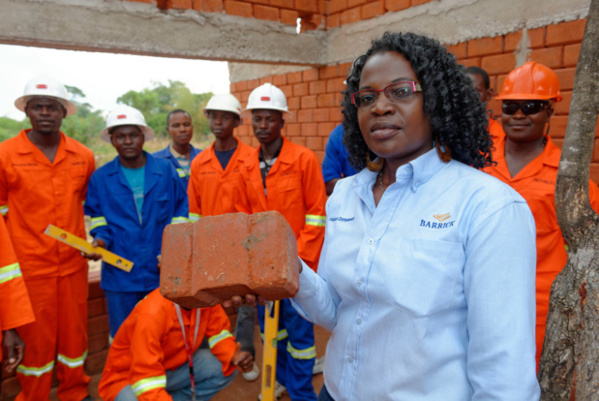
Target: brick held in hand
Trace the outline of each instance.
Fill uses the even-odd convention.
[[[186,308],[214,306],[235,295],[258,294],[269,300],[274,300],[293,297],[299,288],[299,279],[296,238],[284,217],[275,210],[251,215],[239,213],[203,217],[195,223],[168,225],[163,236],[160,287],[162,295]]]

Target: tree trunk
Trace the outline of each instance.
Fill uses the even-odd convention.
[[[557,218],[564,237],[569,245],[569,255],[567,265],[557,277],[552,286],[546,334],[538,375],[542,391],[541,401],[569,400],[574,377],[576,377],[576,401],[596,401],[599,397],[599,216],[590,208],[588,184],[599,102],[599,0],[592,0],[589,12],[577,67],[569,119],[558,172],[555,197]]]

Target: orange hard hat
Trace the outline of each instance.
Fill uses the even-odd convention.
[[[501,100],[553,100],[557,102],[563,100],[559,88],[559,80],[555,72],[551,69],[543,65],[533,61],[529,61],[509,73],[504,82],[500,94],[495,98]]]

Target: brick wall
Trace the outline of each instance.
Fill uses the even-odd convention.
[[[108,338],[109,334],[108,319],[104,294],[99,285],[99,272],[94,273],[90,273],[89,282],[88,309],[88,355],[85,366],[86,372],[91,375],[101,373],[108,351]],[[10,375],[3,374],[1,386],[0,400],[4,401],[13,400],[20,390],[20,386],[17,379],[14,374]],[[54,377],[53,382],[55,387],[57,384],[56,377]]]
[[[290,110],[294,114],[286,117],[285,135],[294,142],[312,148],[322,161],[328,135],[334,126],[342,120],[340,104],[342,98],[341,93],[350,64],[341,64],[252,80],[231,83],[231,92],[239,98],[244,107],[247,102],[250,91],[264,82],[270,82],[282,89],[287,96]],[[550,134],[558,146],[562,146],[566,129],[577,61],[586,21],[582,19],[547,26],[527,31],[530,43],[525,55],[528,60],[536,61],[554,69],[560,79],[560,89],[565,100],[555,105],[555,113],[551,120]],[[477,39],[449,46],[448,49],[455,54],[461,64],[468,66],[479,66],[489,73],[492,87],[498,91],[508,73],[516,67],[517,52],[522,52],[520,44],[523,34],[522,30],[507,35]],[[257,141],[253,138],[249,121],[239,128],[238,134],[243,141],[257,147]],[[591,177],[595,182],[599,182],[599,137],[594,150],[591,168]],[[493,100],[489,105],[496,117],[501,114],[501,101]],[[343,4],[352,3],[352,0],[345,0]]]

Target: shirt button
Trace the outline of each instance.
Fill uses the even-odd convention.
[[[370,245],[374,244],[374,239],[370,238],[368,241],[368,242]]]
[[[358,287],[362,285],[362,281],[359,279],[357,279],[356,282],[356,284]]]
[[[356,321],[356,324],[359,325],[363,322],[362,321],[359,317]]]

